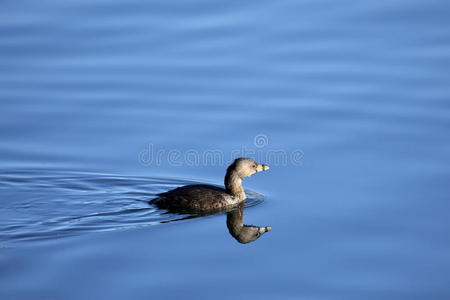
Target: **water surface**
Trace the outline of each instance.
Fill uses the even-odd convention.
[[[3,171],[0,177],[0,190],[5,199],[0,210],[0,214],[5,217],[0,224],[2,231],[0,241],[3,246],[13,246],[15,242],[45,239],[53,239],[85,233],[127,229],[161,224],[189,219],[201,216],[196,214],[186,214],[171,212],[157,208],[148,202],[160,193],[185,185],[199,183],[184,179],[116,176],[107,174],[72,173],[59,171],[37,170]],[[250,207],[261,203],[264,199],[263,195],[247,190],[247,199],[244,207]]]
[[[294,1],[151,1],[43,1],[1,1],[0,8],[0,299],[158,298],[235,299],[448,299],[450,282],[449,193],[450,129],[450,4],[445,1]],[[270,170],[244,180],[244,187],[266,198],[245,210],[245,224],[270,225],[274,229],[253,243],[239,244],[227,231],[225,214],[165,223],[179,217],[155,210],[145,202],[156,193],[189,182],[222,183],[229,158],[239,150],[272,166]],[[276,151],[287,154],[302,153],[299,160],[278,161],[267,154]],[[224,160],[214,162],[202,159],[211,151],[220,151]],[[162,154],[160,162],[148,160],[149,148]],[[200,160],[188,163],[189,153],[197,155]],[[255,136],[265,137],[262,144],[255,143]],[[179,158],[169,157],[176,150]]]

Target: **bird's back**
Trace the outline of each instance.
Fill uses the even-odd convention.
[[[199,210],[204,211],[211,210],[219,210],[239,204],[240,199],[231,195],[223,188],[211,185],[197,184],[199,185],[189,185],[180,187],[170,191],[158,194],[158,197],[149,202],[156,205],[160,208],[172,210]]]

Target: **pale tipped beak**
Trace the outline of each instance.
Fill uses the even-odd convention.
[[[269,169],[269,166],[260,164],[258,164],[257,169],[256,171],[259,172],[264,171]]]
[[[265,227],[259,227],[258,230],[259,233],[262,234],[266,232],[270,231],[273,229],[269,226]]]

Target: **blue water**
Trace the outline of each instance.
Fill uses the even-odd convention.
[[[0,299],[82,299],[86,298],[133,299],[193,298],[199,299],[450,299],[450,206],[449,202],[450,158],[450,1],[246,1],[46,1],[1,1],[0,12]],[[160,211],[146,203],[157,193],[191,182],[222,184],[227,164],[242,153],[272,167],[243,181],[251,200],[245,210],[244,223],[274,228],[252,243],[239,244],[226,229],[226,213],[194,218]]]

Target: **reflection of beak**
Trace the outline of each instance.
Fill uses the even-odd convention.
[[[260,226],[259,231],[261,234],[272,230],[273,229],[269,226],[265,227],[261,227]]]

